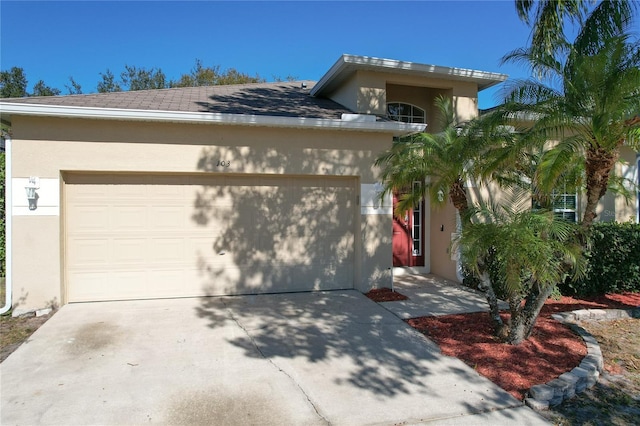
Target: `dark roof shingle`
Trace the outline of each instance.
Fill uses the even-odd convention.
[[[309,96],[314,83],[310,83],[304,89],[301,82],[278,82],[235,85],[208,86],[166,89],[89,94],[62,96],[13,98],[5,98],[0,101],[30,104],[144,110],[223,113],[234,114],[339,119],[343,113],[351,113],[348,109],[329,99]]]

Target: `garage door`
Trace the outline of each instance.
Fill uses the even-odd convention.
[[[265,293],[353,288],[354,276],[354,231],[357,193],[355,178],[263,176],[190,175],[121,175],[69,174],[65,179],[65,278],[68,302],[131,299]]]

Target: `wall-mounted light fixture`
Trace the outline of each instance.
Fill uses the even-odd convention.
[[[40,188],[39,183],[39,177],[29,177],[28,183],[25,187],[27,197],[29,204],[29,210],[37,210],[37,201],[39,197],[36,190]]]

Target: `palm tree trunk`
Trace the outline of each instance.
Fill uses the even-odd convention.
[[[542,307],[553,291],[553,286],[547,286],[541,289],[535,286],[526,298],[525,306],[518,311],[515,316],[513,310],[509,326],[509,333],[506,342],[513,345],[518,345],[531,336],[537,318]]]
[[[463,179],[457,178],[450,188],[450,198],[452,203],[459,213],[461,219],[463,223],[470,220],[469,215],[469,207],[467,194]]]
[[[619,147],[609,151],[599,147],[588,149],[585,162],[586,182],[586,203],[582,223],[583,228],[590,228],[597,215],[596,211],[600,199],[605,195],[610,177],[615,165],[619,158]],[[619,145],[623,144],[620,141]]]
[[[481,271],[479,278],[480,282],[478,289],[484,292],[490,309],[489,313],[495,334],[503,339],[506,335],[506,325],[500,315],[499,301],[497,296],[494,291],[493,286],[488,270],[488,263],[485,257],[478,260],[478,266]]]

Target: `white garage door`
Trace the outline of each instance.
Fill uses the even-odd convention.
[[[352,288],[354,277],[354,233],[356,206],[356,178],[266,176],[182,175],[127,175],[69,174],[65,179],[65,278],[68,302],[282,292]]]

